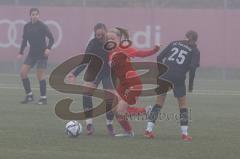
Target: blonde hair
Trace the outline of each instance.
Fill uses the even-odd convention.
[[[127,29],[122,28],[118,27],[116,27],[109,30],[109,32],[115,33],[119,38],[120,36],[120,39],[124,38],[125,39],[129,39],[129,34]]]

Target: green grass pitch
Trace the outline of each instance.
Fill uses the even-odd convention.
[[[155,131],[157,137],[152,140],[145,139],[143,136],[146,121],[131,121],[136,135],[132,138],[114,138],[107,135],[105,123],[105,114],[99,117],[94,119],[95,132],[93,136],[89,137],[84,129],[83,134],[77,138],[73,139],[67,137],[64,133],[64,127],[66,122],[58,118],[54,112],[55,103],[64,97],[69,96],[74,98],[73,110],[82,110],[81,105],[81,96],[62,94],[51,89],[48,89],[48,105],[44,106],[40,106],[33,104],[23,105],[19,104],[24,95],[21,85],[20,78],[16,75],[0,74],[0,159],[227,159],[238,159],[240,155],[239,149],[240,145],[240,81],[208,80],[197,80],[195,83],[195,93],[188,94],[191,111],[191,119],[189,131],[193,138],[193,141],[189,143],[181,141],[179,131],[179,123],[175,120],[166,120],[158,121]],[[176,101],[170,93],[167,99],[163,112],[168,113],[178,113]],[[154,104],[155,97],[149,97],[147,98],[140,98],[138,105],[145,106],[150,104]],[[32,84],[32,88],[38,88],[38,84],[35,78],[31,76]],[[115,120],[114,124],[118,133],[122,131]],[[35,99],[39,94],[38,89],[34,89]],[[86,123],[80,121],[84,128]]]

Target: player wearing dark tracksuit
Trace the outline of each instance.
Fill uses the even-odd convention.
[[[154,136],[152,130],[160,112],[165,100],[166,94],[161,94],[160,88],[162,79],[169,81],[173,84],[173,91],[174,95],[178,100],[180,111],[180,119],[181,131],[182,139],[188,141],[192,140],[191,136],[188,135],[188,112],[186,96],[186,87],[185,85],[186,75],[189,71],[189,87],[188,89],[191,93],[193,89],[193,83],[195,75],[196,68],[199,67],[200,61],[200,53],[197,47],[196,43],[198,36],[195,31],[188,31],[186,34],[186,40],[176,41],[170,43],[160,54],[157,58],[157,62],[165,64],[168,68],[168,71],[166,73],[159,77],[158,82],[159,86],[156,90],[158,95],[156,104],[154,105],[148,118],[148,122],[147,127],[145,134],[146,138],[153,138]]]
[[[169,70],[160,78],[168,80],[173,83],[173,90],[174,96],[178,98],[186,95],[186,88],[185,84],[186,76],[187,72],[189,72],[189,80],[189,90],[190,92],[193,88],[193,83],[195,75],[196,68],[199,67],[200,57],[200,53],[197,47],[193,45],[189,47],[188,41],[184,40],[180,41],[177,41],[173,42],[158,56],[157,61],[166,65],[167,65]],[[174,59],[174,55],[175,57],[177,53],[178,55],[177,59]]]
[[[47,63],[49,52],[53,45],[54,41],[53,35],[52,34],[47,26],[37,18],[39,18],[39,10],[36,8],[31,8],[30,13],[31,21],[27,23],[24,27],[23,33],[23,37],[20,50],[18,57],[21,58],[23,54],[24,50],[27,45],[28,42],[30,46],[29,52],[25,60],[23,65],[22,65],[20,73],[23,85],[26,95],[25,99],[20,103],[25,104],[32,101],[33,101],[33,94],[31,88],[29,79],[27,76],[31,68],[35,65],[36,65],[37,69],[37,77],[39,81],[40,89],[40,98],[38,102],[38,104],[47,104],[46,91],[46,83],[44,75],[45,75],[45,71],[47,67]],[[47,45],[46,38],[48,38],[48,43]]]
[[[85,51],[86,54],[90,53],[91,54],[96,55],[103,61],[103,65],[95,80],[93,81],[88,81],[86,78],[85,81],[86,86],[90,86],[96,88],[101,82],[102,84],[104,89],[111,90],[113,90],[113,87],[111,77],[111,69],[108,62],[109,62],[109,56],[107,52],[103,49],[103,45],[105,41],[106,27],[103,23],[99,23],[94,26],[95,37],[89,42]],[[107,118],[106,122],[109,135],[114,135],[114,131],[112,122],[114,117],[114,115],[112,111],[106,113],[106,118]],[[92,98],[91,94],[87,95],[86,93],[84,96],[83,94],[83,106],[85,111],[93,108]],[[93,128],[93,123],[92,119],[88,119],[86,120],[87,128],[87,133],[88,135],[92,135],[94,129]],[[76,68],[72,74],[74,78],[78,76],[84,69],[87,65],[80,65],[80,66]],[[106,97],[105,101],[107,109],[112,106],[112,99],[107,99]]]

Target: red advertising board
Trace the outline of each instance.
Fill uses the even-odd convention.
[[[240,68],[240,56],[238,44],[238,37],[240,37],[240,10],[206,10],[194,9],[194,10],[151,8],[146,9],[140,8],[89,8],[67,7],[40,7],[40,18],[47,24],[54,34],[55,40],[55,44],[49,62],[60,63],[67,59],[84,51],[86,44],[93,34],[93,26],[99,22],[103,22],[109,27],[119,26],[127,28],[130,32],[134,46],[140,49],[152,47],[156,43],[160,43],[166,46],[170,41],[182,39],[186,31],[190,29],[196,30],[199,34],[199,39],[198,43],[201,53],[201,66],[206,67],[225,67]],[[14,61],[18,52],[21,39],[23,26],[29,19],[29,6],[0,6],[0,61]],[[155,60],[155,55],[146,59],[149,60]],[[24,53],[27,54],[27,49]]]

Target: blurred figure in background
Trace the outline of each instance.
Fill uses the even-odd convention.
[[[36,65],[37,69],[37,73],[36,74],[39,81],[40,89],[40,100],[36,103],[40,105],[47,104],[46,87],[45,73],[47,66],[48,57],[51,49],[54,43],[54,39],[52,34],[48,27],[43,22],[39,20],[39,9],[37,8],[31,8],[29,13],[30,15],[31,20],[24,27],[23,33],[23,37],[19,54],[18,55],[18,59],[22,58],[24,50],[27,45],[27,41],[28,42],[30,46],[30,50],[22,66],[20,71],[20,75],[22,80],[23,86],[25,90],[26,95],[25,99],[20,103],[25,104],[34,101],[34,97],[31,89],[29,77],[28,79],[28,72],[29,74],[31,68]],[[46,42],[46,38],[50,39],[49,40],[48,45]]]

